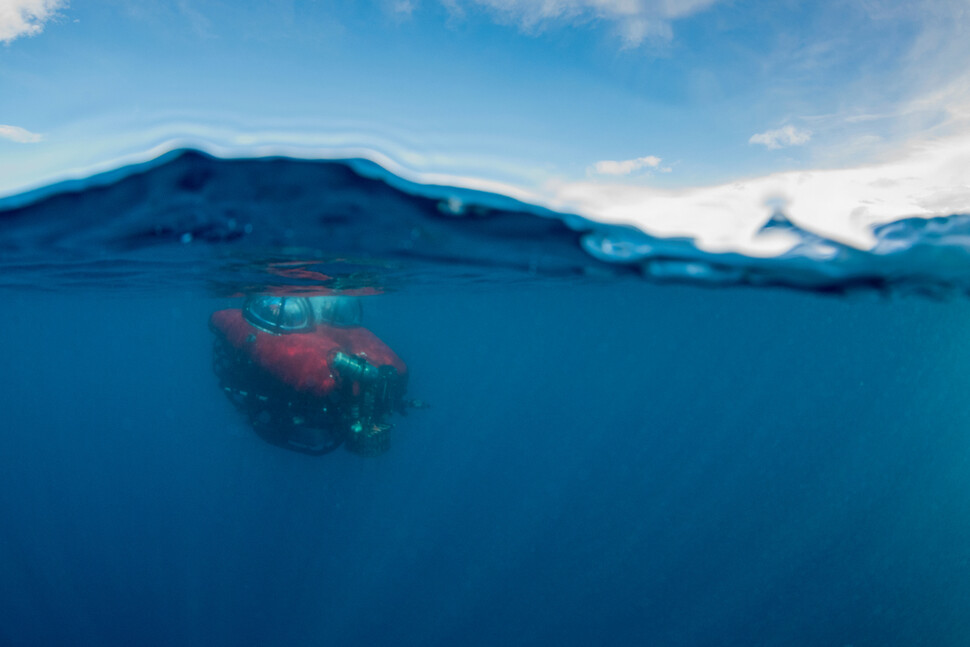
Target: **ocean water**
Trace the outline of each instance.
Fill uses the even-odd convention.
[[[821,647],[970,644],[970,351],[966,214],[886,224],[873,232],[878,245],[865,252],[799,230],[780,213],[765,227],[799,236],[800,243],[783,256],[768,259],[704,252],[687,240],[664,240],[480,192],[410,184],[360,160],[313,162],[282,159],[222,160],[182,151],[150,163],[0,201],[0,380],[5,421],[0,438],[0,645],[817,645]],[[365,324],[401,356],[410,369],[409,395],[431,405],[395,418],[391,451],[376,458],[338,452],[315,458],[263,443],[222,394],[212,368],[211,312],[240,305],[246,293],[322,291],[363,295]]]

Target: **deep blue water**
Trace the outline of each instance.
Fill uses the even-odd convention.
[[[175,191],[148,177],[15,204],[0,219],[3,267],[0,380],[5,423],[0,434],[0,644],[8,645],[762,645],[970,645],[970,337],[966,332],[970,303],[960,295],[934,299],[886,290],[887,281],[868,281],[847,291],[658,283],[584,254],[577,230],[528,211],[429,216],[436,206],[334,169],[331,185],[264,168],[259,177],[279,193],[253,197],[254,184],[225,180],[218,164],[212,175],[196,178]],[[369,459],[341,451],[317,459],[262,443],[217,389],[207,317],[249,289],[315,283],[269,270],[294,259],[329,276],[328,287],[377,286],[383,294],[365,298],[365,323],[403,357],[411,370],[410,394],[432,404],[398,419],[390,453]]]

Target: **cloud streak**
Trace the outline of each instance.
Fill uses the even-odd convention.
[[[785,147],[802,145],[810,141],[812,135],[811,131],[799,129],[791,125],[787,125],[781,128],[760,133],[751,136],[749,140],[749,144],[760,144],[769,149],[779,149]]]
[[[35,143],[43,140],[43,136],[29,131],[20,127],[8,125],[0,124],[0,139],[6,139],[18,143]]]
[[[628,160],[617,161],[609,160],[597,161],[589,170],[590,172],[601,175],[620,176],[627,175],[645,168],[658,168],[663,159],[651,155]],[[663,172],[669,171],[669,168],[659,169]]]
[[[682,0],[675,2],[666,0],[439,0],[453,13],[462,14],[467,6],[482,7],[494,14],[500,21],[517,25],[525,31],[537,31],[554,24],[582,22],[602,20],[614,23],[625,48],[635,48],[647,41],[668,41],[672,36],[670,21],[687,17],[707,8],[721,0]]]
[[[67,5],[66,0],[0,0],[0,43],[8,44],[17,38],[37,35],[42,31],[45,23],[55,16],[57,11]]]
[[[901,3],[890,0],[868,0],[844,6],[838,18],[825,12],[818,14],[829,28],[827,32],[796,40],[800,46],[794,48],[783,39],[764,62],[772,68],[777,96],[799,97],[796,101],[780,105],[779,118],[811,127],[814,161],[827,166],[861,163],[867,159],[884,158],[908,141],[933,136],[944,136],[970,130],[970,72],[967,64],[970,59],[970,10],[967,0],[920,0],[914,3]]]

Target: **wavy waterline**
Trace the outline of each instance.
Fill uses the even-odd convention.
[[[0,196],[12,197],[70,179],[80,179],[149,161],[180,149],[196,149],[221,158],[285,157],[312,160],[367,159],[415,185],[443,185],[501,194],[554,211],[577,214],[597,222],[631,226],[660,238],[689,238],[705,251],[735,253],[756,257],[777,257],[790,251],[800,241],[783,235],[763,236],[762,227],[779,212],[802,229],[863,250],[875,247],[874,227],[909,218],[929,218],[970,213],[970,186],[964,170],[970,167],[970,131],[959,129],[909,142],[876,162],[852,167],[788,171],[706,185],[663,188],[658,178],[585,175],[572,177],[554,166],[534,162],[553,152],[534,155],[531,161],[501,143],[476,141],[455,144],[431,133],[418,134],[365,122],[292,122],[285,120],[252,121],[194,114],[158,115],[150,122],[121,120],[115,129],[103,128],[100,122],[76,124],[53,135],[32,153],[26,152],[0,183]],[[64,146],[63,142],[78,140],[91,130],[113,132],[84,146]]]
[[[658,237],[628,225],[599,222],[580,214],[556,211],[507,193],[441,183],[430,183],[397,174],[381,161],[365,157],[326,161],[288,156],[225,157],[216,146],[205,149],[173,149],[153,158],[96,175],[55,184],[0,200],[0,239],[7,286],[71,284],[97,285],[100,279],[136,276],[150,284],[158,271],[165,274],[164,285],[204,280],[226,294],[258,282],[268,263],[303,262],[301,277],[334,274],[334,259],[356,258],[353,271],[338,266],[336,274],[359,271],[379,283],[534,280],[566,276],[602,279],[636,276],[653,281],[675,281],[706,285],[772,285],[826,292],[913,292],[941,296],[970,293],[970,215],[954,213],[932,218],[911,217],[871,227],[872,246],[867,250],[803,229],[778,208],[751,234],[753,239],[785,249],[770,257],[705,249],[690,237]],[[188,261],[194,264],[192,273],[177,269]],[[328,274],[312,267],[326,265]]]

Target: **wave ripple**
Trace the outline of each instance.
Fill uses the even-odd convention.
[[[549,280],[621,280],[630,277],[711,285],[769,285],[838,293],[853,291],[910,292],[938,296],[970,293],[970,216],[963,214],[931,219],[908,218],[874,228],[875,247],[865,251],[800,229],[779,213],[766,222],[760,234],[792,236],[797,243],[781,256],[768,258],[704,251],[691,240],[657,238],[632,227],[600,223],[576,215],[559,213],[497,194],[445,186],[422,185],[403,179],[367,160],[312,161],[283,158],[220,159],[194,150],[179,150],[146,163],[0,200],[0,287],[56,290],[80,286],[123,289],[202,285],[221,295],[284,286],[296,289],[397,288],[455,282],[484,283]]]

